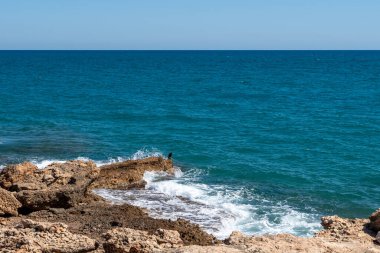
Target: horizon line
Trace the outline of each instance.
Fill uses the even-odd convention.
[[[380,51],[380,49],[0,49],[0,51]]]

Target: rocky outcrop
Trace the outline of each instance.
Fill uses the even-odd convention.
[[[287,234],[255,236],[248,236],[236,231],[223,243],[204,231],[200,227],[182,219],[176,221],[152,218],[142,209],[129,205],[113,205],[92,194],[91,190],[97,188],[125,189],[144,186],[143,176],[145,171],[164,171],[172,174],[174,170],[171,160],[156,157],[141,160],[129,161],[98,167],[93,162],[75,161],[50,165],[42,170],[30,163],[8,166],[0,172],[0,215],[7,215],[0,218],[0,253],[11,252],[91,252],[95,253],[114,252],[214,252],[297,253],[380,253],[380,246],[374,242],[380,242],[380,209],[371,215],[370,219],[344,219],[337,216],[322,217],[323,229],[312,238],[302,238]],[[8,215],[17,215],[18,210],[20,214],[15,218]]]
[[[107,241],[102,245],[106,253],[118,253],[139,252],[143,253],[162,252],[167,249],[173,248],[177,248],[183,245],[183,243],[178,232],[176,231],[159,229],[153,234],[149,234],[148,232],[139,230],[135,230],[127,228],[118,228],[107,232],[104,236]]]
[[[173,168],[172,161],[161,157],[153,157],[140,160],[132,160],[104,166],[99,168],[91,161],[71,161],[64,163],[54,163],[41,170],[31,163],[26,162],[21,164],[8,166],[0,172],[0,186],[10,191],[16,192],[15,197],[22,203],[22,212],[27,213],[33,211],[43,210],[49,208],[69,208],[82,203],[88,203],[95,200],[100,200],[101,198],[91,193],[91,189],[98,188],[107,188],[128,189],[132,187],[143,187],[145,184],[143,177],[145,171],[164,171],[169,173],[173,173]]]
[[[35,222],[31,220],[22,220],[21,223],[11,227],[7,226],[0,226],[0,252],[16,252],[55,253],[57,252],[62,253],[70,253],[91,252],[97,248],[96,241],[81,235],[76,235],[69,232],[65,224],[57,223]]]
[[[21,203],[14,197],[12,193],[0,188],[0,216],[3,215],[10,215],[17,216],[18,214],[18,208],[22,207],[21,206]]]
[[[73,161],[61,164],[57,163],[50,164],[46,169],[39,170],[33,165],[29,163],[25,163],[18,165],[12,165],[5,168],[0,175],[0,184],[5,188],[16,192],[15,196],[21,203],[24,211],[31,211],[42,210],[48,208],[68,208],[87,201],[90,199],[98,198],[88,191],[88,186],[98,177],[100,170],[93,162]]]
[[[378,209],[378,210],[371,214],[370,218],[369,216],[370,221],[369,228],[377,232],[378,231],[380,231],[380,209]]]
[[[365,243],[372,242],[375,233],[367,228],[369,221],[368,219],[347,219],[336,216],[326,216],[321,218],[321,223],[325,230],[322,230],[316,234],[316,237],[323,238],[327,238],[331,241],[337,241],[335,242],[344,241],[356,241]]]
[[[37,167],[33,164],[29,162],[25,162],[20,164],[14,165],[9,165],[0,172],[0,187],[1,187],[8,190],[12,190],[12,187],[19,182],[21,182],[20,183],[33,181],[35,177],[34,173],[37,171]]]
[[[146,159],[138,160],[131,160],[123,162],[115,163],[107,165],[100,167],[101,171],[99,176],[95,182],[91,186],[91,188],[123,189],[138,188],[143,188],[145,185],[143,178],[145,171],[161,171],[169,173],[173,173],[174,171],[172,160],[159,157],[151,157]]]
[[[181,219],[174,221],[163,219],[156,219],[151,217],[140,208],[126,204],[122,205],[112,205],[106,202],[96,202],[77,206],[68,209],[58,208],[43,210],[29,214],[28,217],[33,220],[65,223],[70,227],[72,232],[83,234],[95,239],[101,243],[104,241],[103,234],[110,230],[120,227],[129,228],[136,230],[142,230],[152,234],[159,229],[172,230],[178,231],[182,240],[185,245],[213,245],[217,240],[211,235],[202,230],[198,225],[193,224],[188,221]]]

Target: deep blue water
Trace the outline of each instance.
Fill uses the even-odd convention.
[[[334,214],[350,217],[366,217],[376,208],[380,207],[380,51],[0,51],[0,164],[31,160],[35,161],[72,159],[82,157],[103,161],[113,158],[128,158],[140,150],[145,154],[173,152],[175,162],[185,174],[180,184],[212,187],[209,194],[228,198],[229,203],[246,207],[250,215],[239,221],[238,227],[247,232],[258,233],[265,231],[276,232],[276,225],[286,227],[293,226],[291,232],[298,234],[307,234],[315,228],[306,224],[318,223],[318,216]]]

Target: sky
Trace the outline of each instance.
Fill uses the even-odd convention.
[[[62,1],[42,0],[0,0],[0,49],[71,49],[174,50],[188,49],[193,50],[222,49],[241,50],[269,50],[348,49],[380,49],[380,0],[177,0],[66,0]]]

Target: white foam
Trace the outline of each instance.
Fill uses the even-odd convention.
[[[150,150],[146,148],[143,148],[134,153],[129,159],[131,160],[135,160],[142,159],[150,157],[157,157],[162,156],[162,153],[157,150]]]
[[[163,155],[160,152],[155,150],[150,150],[145,148],[140,150],[139,150],[130,156],[128,157],[122,157],[110,158],[107,160],[94,160],[97,166],[109,165],[110,164],[118,162],[122,162],[128,160],[136,160],[151,157],[158,157]],[[30,161],[40,169],[43,169],[50,165],[54,163],[65,163],[66,161],[67,160],[62,160],[50,159],[42,160],[34,159]],[[91,159],[87,157],[79,157],[75,158],[70,160],[73,160],[90,161]]]
[[[198,224],[206,230],[221,239],[228,237],[232,231],[239,230],[248,234],[283,233],[285,232],[305,236],[310,236],[320,228],[317,217],[297,211],[288,206],[274,203],[263,199],[257,200],[257,204],[243,204],[244,198],[247,194],[247,189],[228,189],[224,186],[217,185],[213,186],[198,183],[191,181],[192,176],[181,172],[177,167],[175,177],[170,177],[166,174],[161,172],[146,172],[144,178],[147,182],[145,190],[118,191],[112,190],[98,190],[95,192],[115,203],[129,203],[147,209],[151,216],[158,218],[174,219],[183,218]],[[256,197],[252,195],[248,198],[255,199]]]
[[[41,160],[43,161],[32,160],[31,162],[35,165],[40,169],[43,169],[50,165],[54,163],[64,163],[67,161],[61,160]]]
[[[275,203],[255,195],[251,189],[219,185],[207,185],[199,183],[198,179],[202,178],[204,171],[199,169],[193,169],[183,172],[176,166],[174,176],[158,172],[146,172],[143,177],[147,182],[145,190],[130,190],[126,191],[110,190],[96,190],[96,193],[108,199],[116,204],[129,203],[147,209],[152,217],[171,219],[183,218],[198,224],[206,230],[221,239],[228,237],[232,231],[238,230],[248,234],[264,234],[289,233],[302,236],[310,236],[320,229],[319,216],[302,212],[282,203]],[[129,160],[133,160],[162,155],[159,151],[142,149],[129,156],[112,158],[101,161],[93,161],[99,166]],[[62,160],[34,160],[33,162],[38,168],[42,169],[53,163],[62,163],[67,162]],[[74,160],[90,161],[88,157],[78,157]],[[0,169],[4,168],[4,165],[0,165]]]

